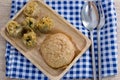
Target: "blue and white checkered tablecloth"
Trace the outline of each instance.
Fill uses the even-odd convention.
[[[116,20],[116,14],[113,0],[102,0],[102,5],[104,9],[105,17],[105,24],[103,28],[101,30],[101,40],[102,64],[102,76],[104,77],[108,76],[115,75],[118,73],[117,70],[117,41],[116,37],[117,33]],[[47,80],[48,78],[39,70],[27,59],[18,51],[9,43],[7,43],[6,46],[6,76],[12,78],[28,79],[33,80]],[[82,33],[89,37],[89,31],[85,29],[81,22],[81,10],[84,3],[85,3],[84,0],[46,0],[45,2],[49,5],[55,10],[63,17],[72,24],[79,30],[83,32]],[[92,63],[90,50],[87,50],[86,52],[77,62],[64,76],[62,79],[64,80],[77,79],[83,78],[84,79],[88,78],[92,78]],[[12,0],[11,17],[10,15],[11,19],[15,14],[17,12],[26,4],[27,0]],[[94,33],[94,41],[95,49],[94,47],[95,52],[96,62],[98,61],[97,48],[97,32],[95,28]],[[96,63],[97,73],[98,76],[98,63]],[[97,0],[96,3],[97,5]]]

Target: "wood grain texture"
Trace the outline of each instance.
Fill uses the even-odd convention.
[[[6,24],[9,19],[10,11],[11,4],[11,0],[0,0],[0,20],[1,18],[0,23],[0,28]],[[0,36],[0,80],[20,80],[18,79],[11,79],[6,77],[5,74],[5,43],[6,43],[4,39]],[[115,2],[116,9],[117,13],[117,19],[118,23],[117,21],[118,26],[117,29],[118,27],[117,31],[118,33],[117,37],[118,41],[117,39],[118,47],[118,52],[120,52],[120,26],[119,28],[120,22],[119,23],[120,19],[120,7],[119,3],[120,5],[120,0],[114,0]],[[110,77],[105,78],[102,80],[120,80],[120,73],[118,73],[118,75]],[[120,55],[119,53],[118,56],[118,63],[120,63],[120,57],[119,59]],[[118,64],[118,71],[120,71],[120,64]]]
[[[45,17],[47,15],[52,14],[49,16],[53,19],[54,25],[55,26],[60,25],[57,27],[52,28],[55,29],[47,34],[41,34],[41,36],[36,38],[38,39],[36,45],[37,43],[36,47],[32,48],[33,49],[29,48],[26,48],[24,44],[22,44],[20,39],[18,39],[11,37],[6,34],[6,30],[5,27],[2,28],[0,32],[3,37],[15,47],[19,51],[38,68],[42,72],[50,79],[53,80],[60,80],[65,74],[75,63],[84,53],[89,47],[91,43],[91,42],[87,37],[82,34],[82,32],[80,32],[76,29],[72,27],[74,26],[72,25],[59,15],[53,10],[43,2],[39,0],[31,0],[12,18],[13,21],[17,21],[19,23],[25,19],[23,12],[23,11],[27,5],[28,5],[34,1],[36,1],[39,5],[38,7],[41,11],[41,16],[37,17],[40,18]],[[68,35],[73,42],[77,49],[77,51],[76,55],[70,64],[64,69],[57,69],[57,70],[52,68],[46,64],[47,63],[43,60],[42,55],[41,55],[39,50],[40,50],[39,46],[41,46],[41,44],[44,40],[46,37],[47,36],[52,34],[59,33],[59,32],[66,33],[64,34]],[[35,19],[37,19],[36,17]]]

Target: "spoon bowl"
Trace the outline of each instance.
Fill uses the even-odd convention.
[[[94,2],[90,1],[89,1],[85,3],[83,7],[81,15],[82,17],[82,22],[85,27],[89,30],[92,30],[97,27],[99,20],[99,16],[97,8]]]

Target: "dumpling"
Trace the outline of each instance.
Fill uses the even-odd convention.
[[[35,31],[36,29],[36,20],[34,18],[28,17],[23,21],[22,25],[25,26],[27,26],[31,28],[31,29]]]
[[[43,17],[42,19],[37,22],[37,26],[40,32],[45,33],[46,33],[53,29],[54,27],[53,21],[50,17],[46,16],[48,17]]]
[[[38,17],[40,14],[40,9],[38,3],[34,1],[33,1],[29,3],[26,7],[23,12],[26,16],[31,17]]]
[[[31,47],[35,46],[36,42],[37,42],[36,39],[36,34],[34,32],[30,32],[23,35],[23,42],[27,47]]]
[[[22,34],[21,35],[23,28],[22,26],[19,25],[21,24],[19,24],[15,21],[10,21],[7,25],[6,29],[9,35],[15,37],[20,37]]]
[[[24,30],[23,34],[24,32],[22,40],[24,44],[28,47],[32,47],[36,45],[37,40],[36,33],[28,28],[24,29]]]

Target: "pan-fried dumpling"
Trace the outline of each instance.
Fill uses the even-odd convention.
[[[31,17],[38,17],[40,14],[40,9],[38,3],[34,1],[33,1],[29,3],[26,7],[23,12],[26,16]]]
[[[23,29],[24,28],[19,25],[21,24],[19,24],[15,21],[10,21],[7,25],[6,29],[9,35],[15,37],[20,37],[22,34],[21,33]]]
[[[31,28],[25,28],[23,34],[24,32],[22,40],[24,44],[28,47],[32,47],[35,46],[35,45],[37,41],[36,33],[33,31],[29,29]]]
[[[34,18],[28,17],[23,21],[22,25],[25,26],[29,27],[33,30],[35,31],[36,29],[36,20]]]
[[[43,17],[42,19],[37,22],[37,26],[40,32],[45,33],[49,32],[50,30],[54,28],[53,20],[49,17],[47,16],[48,17]]]

